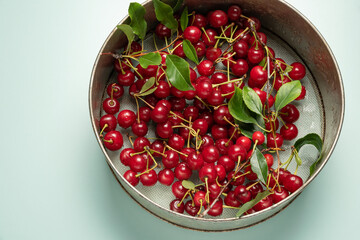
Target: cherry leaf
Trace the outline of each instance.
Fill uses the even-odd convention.
[[[182,186],[187,189],[191,190],[195,190],[195,184],[192,182],[188,180],[182,180]]]
[[[255,198],[246,203],[241,206],[236,215],[236,217],[241,217],[244,213],[250,209],[263,199],[271,194],[272,193],[268,190],[265,190],[265,191],[258,193]]]
[[[128,11],[131,21],[130,25],[132,28],[134,32],[140,39],[144,39],[147,29],[147,22],[146,22],[144,17],[145,15],[145,7],[140,4],[135,2],[131,2]]]
[[[253,153],[251,158],[250,161],[252,171],[257,174],[258,177],[260,181],[264,183],[265,185],[267,184],[268,174],[268,166],[266,160],[264,156],[258,148],[255,148],[255,152]]]
[[[257,123],[256,119],[251,116],[249,110],[244,102],[243,97],[243,92],[240,88],[236,87],[235,88],[235,92],[228,104],[229,111],[232,116],[240,122],[257,124]]]
[[[145,92],[150,89],[150,88],[154,86],[155,82],[155,77],[152,77],[148,79],[142,87],[140,91],[140,95],[141,94]]]
[[[150,88],[150,89],[142,93],[136,95],[140,96],[144,96],[149,95],[156,91],[157,89],[157,87],[153,87],[155,88]]]
[[[194,90],[194,88],[191,83],[190,79],[190,75],[189,64],[186,60],[175,55],[167,55],[166,60],[166,75],[171,84],[176,88],[181,91]]]
[[[243,91],[243,99],[247,107],[252,111],[258,114],[258,115],[262,115],[262,108],[263,106],[260,98],[256,92],[251,88],[247,86],[244,86]]]
[[[146,69],[149,65],[159,65],[161,62],[162,61],[161,56],[158,52],[151,52],[139,57],[139,59],[138,60],[140,65],[144,68]]]
[[[180,25],[182,30],[184,31],[185,29],[188,25],[188,9],[186,6],[182,13],[180,19]]]
[[[189,59],[198,65],[199,63],[198,57],[195,49],[191,42],[188,40],[186,39],[182,41],[183,46],[183,50],[187,58]]]
[[[128,43],[127,50],[130,50],[131,46],[131,44],[133,41],[135,37],[133,30],[131,26],[126,24],[120,24],[122,25],[117,25],[117,28],[121,30],[126,36],[128,40]]]
[[[300,95],[302,87],[300,82],[299,80],[295,80],[284,84],[280,87],[276,95],[275,100],[275,108],[278,113],[284,106],[285,106],[294,100]]]
[[[170,29],[172,29],[176,30],[178,26],[178,23],[175,18],[173,13],[173,9],[168,4],[164,3],[159,0],[153,0],[153,2],[155,10],[156,18],[163,24]]]
[[[319,156],[315,162],[310,166],[310,175],[312,175],[315,171],[316,166],[317,164],[320,160],[322,156],[322,152],[323,142],[321,138],[318,134],[314,133],[310,133],[305,136],[304,137],[297,140],[294,145],[295,149],[299,152],[299,151],[303,145],[309,144],[313,145],[319,152]]]

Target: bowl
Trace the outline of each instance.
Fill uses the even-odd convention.
[[[231,211],[218,218],[200,218],[176,213],[169,210],[168,206],[171,196],[166,193],[171,192],[168,187],[157,185],[150,189],[139,186],[134,187],[127,182],[122,175],[126,169],[119,162],[119,152],[112,152],[105,149],[99,135],[99,122],[102,112],[102,101],[106,94],[106,87],[114,78],[113,58],[108,55],[104,55],[100,53],[111,52],[124,47],[127,43],[126,36],[116,28],[109,34],[100,50],[95,62],[92,72],[89,89],[89,104],[91,120],[95,135],[104,154],[107,162],[117,180],[126,192],[142,207],[156,216],[175,225],[196,230],[209,231],[221,231],[238,229],[248,227],[272,217],[286,207],[303,191],[325,166],[337,142],[342,126],[344,115],[344,91],[340,71],[335,59],[326,41],[312,24],[296,9],[284,1],[270,0],[236,0],[232,1],[202,0],[185,0],[183,4],[189,7],[189,12],[194,9],[201,12],[205,12],[214,9],[224,9],[232,4],[238,4],[242,9],[244,14],[248,16],[254,16],[260,19],[262,26],[269,38],[269,46],[273,47],[285,61],[300,61],[306,66],[307,74],[305,81],[307,92],[307,104],[301,108],[303,118],[300,122],[299,135],[303,135],[309,132],[316,132],[322,137],[323,141],[322,157],[318,163],[314,173],[310,176],[307,163],[311,161],[317,157],[317,152],[309,146],[302,156],[304,163],[299,169],[298,174],[305,180],[303,186],[284,200],[264,210],[237,218]],[[145,18],[148,23],[148,29],[154,29],[157,23],[152,2],[148,0],[142,4],[146,10]],[[120,105],[129,108],[135,108],[129,97],[124,97]],[[130,22],[127,15],[119,24]],[[290,164],[290,170],[296,167]]]

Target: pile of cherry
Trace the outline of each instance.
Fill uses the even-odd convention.
[[[186,212],[192,216],[205,215],[218,216],[223,212],[223,208],[238,208],[251,200],[266,189],[272,189],[272,194],[264,198],[249,210],[247,214],[267,208],[282,200],[302,186],[303,182],[300,177],[282,168],[273,168],[275,150],[280,149],[284,141],[291,140],[297,136],[298,130],[294,123],[299,117],[299,112],[293,104],[289,104],[280,111],[280,122],[282,126],[278,132],[279,118],[271,119],[271,114],[265,121],[266,129],[278,133],[265,135],[259,131],[254,132],[252,136],[246,137],[241,132],[229,111],[227,103],[234,94],[235,86],[242,88],[246,84],[256,91],[266,109],[270,112],[276,91],[286,82],[302,79],[305,75],[305,67],[297,62],[288,65],[280,58],[275,58],[275,53],[269,46],[266,52],[264,46],[267,42],[267,36],[260,31],[261,24],[257,18],[243,16],[239,7],[233,4],[227,11],[217,10],[210,12],[206,16],[198,13],[191,14],[188,27],[179,33],[176,40],[171,42],[168,47],[161,51],[162,63],[143,68],[133,60],[125,59],[116,59],[114,67],[118,73],[117,83],[111,83],[107,88],[108,97],[103,102],[103,110],[107,113],[100,118],[101,136],[105,147],[112,151],[120,150],[123,145],[123,136],[116,128],[132,129],[129,138],[133,147],[122,149],[120,155],[121,164],[129,167],[123,177],[135,187],[140,182],[145,186],[152,186],[158,183],[170,186],[175,199],[170,204],[170,209],[180,213]],[[195,90],[181,91],[170,84],[165,73],[166,66],[165,61],[168,54],[173,54],[186,59],[182,44],[182,39],[188,39],[195,47],[198,58],[204,58],[194,69],[190,67],[190,78]],[[270,173],[267,186],[258,180],[258,176],[252,171],[249,160],[253,152],[254,146],[264,145],[263,150]],[[120,111],[120,104],[118,100],[122,97],[126,88],[137,104],[137,112],[127,109]],[[164,25],[159,23],[154,31],[159,39],[170,39],[173,33]],[[145,83],[154,76],[156,89],[150,94],[142,96],[140,92]],[[156,139],[147,139],[148,127],[151,122],[155,125]],[[141,52],[141,44],[133,42],[129,54]],[[236,39],[225,49],[218,46],[227,39]],[[273,90],[269,96],[264,89],[265,85],[272,86]],[[187,179],[200,178],[201,184],[196,185]],[[302,86],[302,93],[296,100],[303,99],[306,92]],[[267,82],[269,73],[275,73],[271,81]],[[270,56],[272,60],[268,65],[263,63]]]

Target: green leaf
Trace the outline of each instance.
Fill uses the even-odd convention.
[[[294,100],[300,95],[302,87],[301,88],[301,84],[299,80],[297,80],[295,81],[289,82],[282,85],[278,91],[275,98],[275,108],[278,113],[284,106],[285,106]]]
[[[186,6],[185,9],[183,11],[181,15],[180,22],[181,30],[182,28],[183,32],[188,25],[188,9]]]
[[[257,123],[256,119],[251,116],[249,110],[245,104],[243,100],[243,93],[241,89],[235,86],[235,92],[228,104],[229,111],[232,116],[236,119],[240,121],[240,122],[257,124]]]
[[[178,11],[178,9],[179,11],[183,3],[183,0],[177,0],[177,2],[175,6],[173,7],[173,11],[174,13]]]
[[[302,161],[297,152],[297,150],[294,154],[297,165],[300,166],[302,165]]]
[[[258,65],[262,67],[264,67],[267,62],[267,57],[264,57]]]
[[[261,116],[262,116],[262,110],[263,106],[260,98],[256,92],[251,88],[247,86],[244,86],[243,91],[243,99],[246,105],[251,111],[256,113]]]
[[[176,88],[181,91],[194,90],[194,88],[191,83],[190,79],[190,75],[189,64],[186,60],[175,55],[167,55],[166,60],[166,75],[171,84]]]
[[[151,52],[139,57],[139,59],[138,60],[140,65],[144,68],[146,69],[149,65],[158,65],[160,64],[162,60],[161,55],[157,52]]]
[[[263,191],[265,192],[261,192],[257,194],[255,198],[248,202],[242,205],[236,215],[236,217],[239,217],[244,213],[250,209],[263,199],[271,194],[272,193],[268,190]]]
[[[264,156],[258,148],[255,148],[255,154],[252,154],[252,156],[250,160],[251,168],[254,173],[256,173],[260,181],[261,181],[266,185],[267,185],[268,173],[268,166],[266,160]]]
[[[191,42],[188,40],[186,39],[182,41],[183,46],[183,50],[187,58],[189,59],[198,65],[199,63],[198,57],[195,49]]]
[[[169,5],[164,3],[159,0],[153,0],[153,2],[155,10],[156,18],[163,24],[170,29],[172,29],[176,30],[178,26],[178,23],[174,17],[173,10]]]
[[[126,24],[120,24],[122,25],[117,25],[117,28],[121,30],[126,36],[128,40],[127,52],[129,49],[130,51],[131,44],[133,41],[135,37],[132,27]]]
[[[139,96],[144,96],[149,95],[156,91],[157,87],[153,87],[155,88],[150,88],[150,89],[140,94],[136,94]]]
[[[152,77],[148,79],[142,87],[140,91],[140,95],[141,94],[145,92],[150,89],[150,88],[154,86],[155,82],[155,77]]]
[[[294,145],[295,149],[299,152],[300,148],[305,145],[308,144],[310,144],[314,146],[319,152],[319,156],[317,160],[310,166],[310,174],[311,176],[314,172],[317,164],[321,158],[322,152],[323,142],[321,138],[318,134],[314,133],[310,133],[305,136],[304,137],[297,140]]]
[[[195,184],[192,182],[188,180],[182,180],[182,186],[187,189],[191,190],[195,190]]]
[[[293,68],[292,66],[288,65],[287,65],[285,70],[283,71],[286,73],[290,72]]]
[[[144,17],[145,15],[145,8],[140,4],[135,2],[131,2],[128,11],[131,21],[130,25],[132,28],[134,32],[140,39],[144,39],[145,36],[147,31],[147,22],[146,22]]]

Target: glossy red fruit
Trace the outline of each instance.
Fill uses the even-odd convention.
[[[160,23],[156,26],[155,33],[159,38],[166,38],[164,37],[169,38],[171,35],[171,29],[168,28],[164,25]]]
[[[123,165],[128,166],[129,166],[130,160],[131,162],[131,155],[129,154],[135,153],[135,150],[131,148],[126,148],[122,150],[120,154],[120,160]]]
[[[275,133],[275,138],[273,134],[274,133],[271,133],[267,134],[267,147],[270,148],[280,148],[282,146],[283,142],[283,138],[281,134],[277,133]]]
[[[195,206],[205,206],[206,204],[206,200],[205,195],[207,194],[203,191],[197,191],[194,195],[194,202]]]
[[[217,39],[214,37],[218,35],[216,31],[212,29],[207,29],[206,28],[205,33],[202,34],[202,39],[206,46],[211,47],[215,45],[217,40]]]
[[[270,197],[266,197],[264,198],[257,203],[253,208],[255,211],[260,211],[269,207],[273,204],[271,199]]]
[[[280,130],[280,133],[283,137],[283,139],[288,140],[292,140],[296,138],[298,134],[298,130],[296,126],[297,125],[295,125],[291,123],[287,123],[287,124],[282,126]]]
[[[227,13],[228,17],[231,21],[238,21],[242,13],[242,12],[241,8],[237,5],[231,5],[228,9]]]
[[[299,118],[300,114],[298,110],[295,105],[291,104],[288,104],[280,110],[280,115],[283,120],[287,123],[292,123],[296,122]]]
[[[161,138],[167,139],[168,138],[173,134],[173,130],[172,126],[173,126],[171,122],[169,121],[162,123],[158,123],[156,126],[156,134]]]
[[[208,212],[208,214],[211,216],[215,216],[213,217],[221,215],[223,212],[223,200],[220,198],[219,198]],[[211,206],[213,201],[211,201],[209,205]],[[205,208],[207,208],[207,205],[205,205]]]
[[[236,141],[237,146],[238,145],[242,145],[245,149],[247,151],[249,151],[251,147],[252,143],[252,142],[248,137],[244,136],[240,136]]]
[[[234,177],[235,172],[233,171],[231,171],[228,175],[227,177],[228,181],[231,181],[231,185],[236,186],[242,185],[245,181],[245,177],[243,175],[242,177],[243,173],[244,172],[239,171]]]
[[[211,146],[206,146],[202,151],[201,153],[205,162],[209,163],[213,163],[217,161],[219,159],[220,155],[219,151],[217,147],[213,145],[209,145]]]
[[[215,28],[217,28],[226,25],[228,21],[228,17],[226,13],[224,11],[220,10],[215,10],[210,14],[209,19],[208,19],[211,26]]]
[[[150,142],[147,138],[143,137],[139,137],[135,139],[133,145],[134,149],[136,152],[140,152],[144,150],[145,149],[150,147]]]
[[[213,90],[211,82],[209,79],[205,79],[197,83],[195,87],[197,96],[204,100],[209,97],[212,93]]]
[[[257,145],[262,145],[264,143],[265,139],[265,138],[264,134],[260,131],[255,131],[252,136],[252,139],[254,143],[257,142]]]
[[[123,110],[118,114],[117,121],[119,125],[119,126],[125,129],[131,126],[136,120],[136,116],[134,112],[130,110]]]
[[[139,178],[137,177],[136,176],[137,173],[131,170],[127,170],[124,174],[125,175],[123,175],[126,180],[133,186],[136,186],[139,182]]]
[[[272,199],[272,200],[274,204],[279,202],[284,199],[288,197],[289,195],[288,191],[285,188],[281,187],[276,187],[274,192],[275,193],[271,195]]]
[[[136,121],[132,124],[131,129],[132,127],[132,131],[136,136],[141,137],[145,136],[147,134],[148,130],[148,128],[146,122],[142,121],[138,122]]]
[[[293,80],[299,80],[303,79],[306,74],[306,70],[304,65],[302,63],[298,62],[295,62],[291,64],[292,68],[292,70],[288,73],[289,77]]]
[[[295,192],[297,190],[303,185],[303,181],[301,177],[297,176],[298,175],[289,174],[284,180],[283,182],[284,188],[290,192],[291,193]]]
[[[112,130],[116,130],[115,129],[117,125],[117,122],[115,116],[111,114],[106,114],[101,117],[99,123],[101,131],[102,129],[104,132],[108,132]],[[107,124],[106,128],[105,125],[105,124]]]
[[[274,157],[270,154],[266,153],[265,155],[264,153],[264,156],[266,160],[268,167],[269,170],[272,166],[274,162]]]
[[[254,64],[259,64],[264,57],[265,56],[264,51],[261,47],[256,48],[256,46],[249,48],[247,56],[250,63],[256,65]]]
[[[292,81],[286,76],[284,74],[282,78],[281,75],[277,75],[274,82],[274,89],[278,91],[280,88],[280,87],[286,83],[287,83]]]
[[[242,40],[238,40],[233,46],[233,50],[236,54],[237,59],[238,58],[245,59],[247,57],[248,53],[248,45],[246,41]]]
[[[113,84],[109,84],[107,88],[107,93],[109,96],[113,95],[113,99],[114,98],[118,99],[121,98],[124,93],[124,89],[123,86],[120,85],[116,83],[111,83]]]
[[[229,191],[227,194],[227,195],[224,200],[225,205],[233,207],[239,207],[241,204],[241,202],[237,199],[234,191]]]
[[[184,187],[183,186],[181,181],[177,181],[172,184],[172,191],[173,195],[177,198],[182,199],[188,190]]]
[[[179,162],[179,157],[178,153],[172,150],[166,150],[164,154],[166,155],[162,157],[162,162],[165,168],[169,168],[169,169],[173,168],[177,166]]]
[[[233,65],[232,63],[231,69],[234,75],[238,77],[241,77],[248,72],[249,67],[247,61],[243,59],[238,59]]]
[[[228,106],[222,105],[214,110],[213,115],[214,121],[218,124],[224,126],[228,125],[228,121],[233,121],[233,118],[229,111]],[[225,119],[225,117],[228,120],[227,122]]]
[[[198,73],[203,76],[209,76],[213,74],[215,70],[215,68],[213,62],[209,60],[203,60],[202,63],[201,61],[197,67]]]
[[[215,145],[219,151],[220,154],[223,155],[227,155],[228,152],[228,148],[233,145],[234,145],[233,141],[230,140],[226,138],[221,138],[223,139],[217,139],[215,143]]]
[[[155,140],[152,144],[151,142],[150,149],[155,151],[153,153],[152,151],[152,156],[155,157],[161,157],[161,156],[160,152],[161,153],[163,152],[165,147],[162,141],[160,140]]]
[[[140,182],[145,186],[152,186],[156,184],[157,180],[157,175],[156,173],[153,169],[140,175]]]
[[[186,202],[185,205],[185,210],[188,214],[192,216],[196,216],[200,209],[200,207],[195,205],[192,200],[190,200]]]
[[[224,155],[220,157],[217,163],[218,164],[222,165],[225,169],[225,170],[227,173],[232,171],[235,167],[235,163],[228,155]]]
[[[245,161],[246,159],[247,152],[245,148],[241,145],[238,145],[236,144],[228,148],[228,154],[231,160],[235,161],[233,162],[238,162],[238,158],[242,159],[241,160],[241,161]]]
[[[210,183],[214,183],[216,179],[217,175],[216,169],[215,168],[213,164],[206,164],[202,166],[202,167],[199,171],[199,177],[201,181]]]
[[[201,28],[206,27],[207,23],[207,20],[205,16],[201,14],[196,14],[192,16],[189,22],[192,25],[197,27],[201,29]]]
[[[222,52],[223,51],[219,48],[210,47],[206,49],[206,58],[211,61],[213,62],[221,56]]]
[[[249,86],[251,87],[255,87],[261,89],[266,82],[267,80],[267,73],[266,69],[262,69],[264,68],[260,66],[256,66],[252,68],[250,72],[250,78],[252,79],[251,86],[249,81]]]
[[[181,202],[181,199],[175,199],[171,202],[170,203],[170,210],[171,210],[178,213],[184,213],[185,207],[183,202]]]
[[[143,155],[139,154],[132,156],[129,164],[130,169],[134,171],[135,172],[143,172],[146,168],[147,164],[147,160]]]
[[[192,43],[194,44],[198,42],[200,39],[202,34],[200,29],[198,27],[194,26],[189,26],[187,27],[186,27],[183,33],[183,37],[188,40]]]
[[[187,163],[183,162],[177,165],[174,170],[175,176],[178,180],[186,180],[190,178],[192,174],[192,170],[190,168]]]
[[[120,107],[120,104],[118,100],[113,98],[114,99],[108,98],[106,98],[103,102],[102,106],[104,111],[109,114],[115,114],[119,111]]]
[[[113,130],[114,131],[110,131],[104,136],[103,141],[105,147],[110,150],[113,151],[119,150],[123,145],[123,138],[120,132]]]
[[[185,58],[186,56],[184,52],[183,47],[182,40],[177,40],[174,44],[173,54],[174,54],[182,58]]]
[[[159,170],[158,177],[158,181],[162,184],[168,186],[170,186],[173,182],[175,178],[175,175],[173,171],[169,169],[164,169],[160,171]]]
[[[248,191],[244,185],[238,185],[234,190],[235,195],[237,199],[242,203],[240,204],[244,204],[252,199],[252,195],[251,195],[250,191]]]
[[[306,90],[304,86],[302,86],[302,87],[300,95],[294,100],[300,100],[304,99],[306,94]]]
[[[202,155],[200,153],[192,152],[188,154],[187,162],[190,168],[190,169],[195,170],[200,170],[204,163],[204,161]]]

